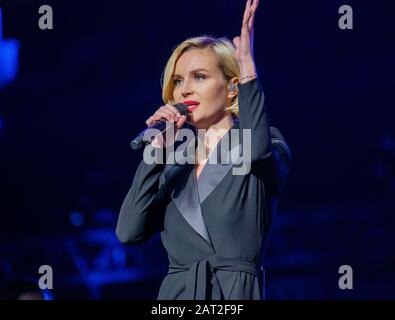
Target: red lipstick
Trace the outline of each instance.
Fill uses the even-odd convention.
[[[190,100],[186,100],[182,102],[184,103],[184,104],[188,106],[188,111],[191,112],[195,109],[197,108],[200,103],[198,101]]]

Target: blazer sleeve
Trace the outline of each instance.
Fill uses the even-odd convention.
[[[291,151],[284,138],[278,129],[274,127],[270,127],[267,109],[264,100],[264,94],[258,77],[243,84],[239,84],[238,104],[240,115],[240,129],[251,129],[251,155],[252,173],[262,177],[272,193],[277,194],[281,192],[290,168],[292,156]]]
[[[272,144],[272,151],[270,156],[253,164],[253,171],[260,175],[264,181],[270,194],[275,196],[280,194],[284,187],[287,176],[288,176],[292,160],[292,153],[285,139],[278,129],[274,127],[270,127],[271,140]]]
[[[163,170],[165,165],[156,163],[152,164],[147,164],[142,159],[135,173],[132,184],[125,198],[121,207],[116,228],[116,234],[119,241],[126,244],[134,244],[143,242],[152,236],[159,228],[163,222],[164,209],[163,198],[164,194],[159,182]]]

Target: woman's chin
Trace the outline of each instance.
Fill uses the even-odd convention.
[[[199,119],[190,119],[192,120],[187,121],[189,120],[185,121],[190,125],[191,125],[197,129],[202,128],[204,128],[202,121],[199,121]]]
[[[191,125],[196,126],[199,122],[199,118],[195,113],[191,113],[187,118],[186,122]]]
[[[206,115],[197,113],[191,113],[188,117],[186,121],[188,124],[193,126],[198,129],[206,129],[212,121],[212,119]]]

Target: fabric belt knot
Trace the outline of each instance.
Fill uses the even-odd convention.
[[[191,300],[208,300],[206,299],[218,300],[225,299],[218,279],[216,275],[216,270],[239,272],[246,272],[256,276],[258,276],[259,270],[258,264],[250,260],[245,260],[233,259],[216,256],[211,256],[207,258],[199,260],[190,265],[184,265],[170,264],[168,274],[172,274],[182,272],[188,272],[186,280],[186,299]],[[212,290],[208,290],[211,284],[212,286]],[[211,291],[211,296],[207,295]]]

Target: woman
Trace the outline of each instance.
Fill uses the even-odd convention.
[[[232,170],[233,162],[212,164],[197,147],[196,162],[192,164],[147,164],[142,160],[137,170],[131,187],[122,205],[116,232],[120,242],[132,244],[142,242],[160,229],[163,244],[169,255],[169,270],[159,290],[158,299],[263,299],[261,260],[274,210],[288,172],[291,159],[291,154],[282,136],[277,129],[270,127],[262,90],[257,75],[253,57],[253,20],[259,1],[247,0],[240,37],[233,38],[233,43],[225,38],[200,37],[187,39],[175,49],[166,66],[163,78],[163,99],[166,104],[157,110],[147,121],[147,126],[162,118],[175,122],[177,131],[186,124],[198,129],[216,129],[206,131],[206,137],[202,141],[209,159],[216,158],[226,139],[232,139],[228,129],[251,130],[251,169],[247,174],[235,175]],[[183,102],[190,106],[191,115],[181,115],[172,104]],[[156,139],[155,148],[161,148],[162,144]],[[213,134],[219,139],[211,139]],[[241,143],[241,150],[246,147]]]

